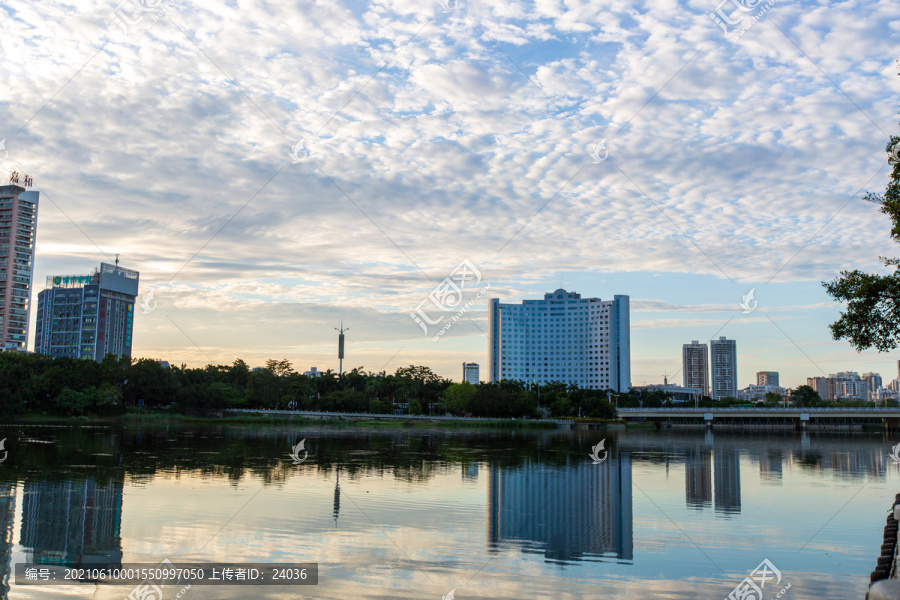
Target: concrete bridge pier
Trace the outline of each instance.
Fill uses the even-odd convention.
[[[895,432],[900,431],[900,417],[886,417],[882,419],[888,432]]]
[[[714,417],[713,413],[709,412],[710,413],[704,413],[704,419],[705,425],[707,430],[711,430],[713,427],[713,423]]]

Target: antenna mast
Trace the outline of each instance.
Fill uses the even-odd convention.
[[[344,356],[344,342],[345,338],[344,333],[345,331],[349,331],[349,328],[344,329],[342,320],[340,329],[336,328],[334,329],[339,332],[339,346],[338,350],[339,362],[339,376],[342,375],[342,363]]]

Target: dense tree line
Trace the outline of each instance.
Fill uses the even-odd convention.
[[[560,417],[580,416],[606,419],[615,418],[615,411],[605,391],[581,389],[574,385],[554,384],[538,387],[510,381],[475,385],[455,383],[437,375],[427,367],[414,365],[398,368],[393,374],[368,372],[359,367],[339,375],[329,369],[316,378],[297,373],[288,360],[268,360],[264,368],[251,369],[241,358],[230,365],[210,365],[200,368],[189,368],[184,365],[167,367],[154,360],[107,357],[102,362],[64,357],[54,358],[40,354],[0,353],[0,412],[7,414],[40,413],[73,415],[106,415],[120,413],[131,407],[162,408],[177,412],[200,413],[232,408],[306,410],[312,411],[390,413],[398,411],[414,415],[467,415],[498,418],[551,416]]]
[[[154,360],[107,357],[100,363],[89,359],[57,358],[36,354],[0,353],[0,414],[116,415],[132,407],[156,408],[183,413],[208,413],[228,408],[275,409],[386,414],[396,412],[414,415],[452,415],[503,418],[535,417],[616,419],[616,408],[681,406],[659,390],[633,390],[627,393],[579,388],[573,384],[555,383],[538,386],[510,380],[480,384],[456,383],[435,374],[426,366],[399,367],[393,374],[368,372],[359,367],[339,375],[330,370],[314,378],[296,372],[288,360],[268,360],[264,368],[252,369],[240,358],[230,365],[208,365],[202,368],[166,367]],[[810,386],[799,386],[790,397],[790,405],[810,407],[827,405]],[[747,402],[733,398],[714,400],[706,396],[698,402],[701,407],[727,407]],[[756,406],[777,406],[784,399],[771,393]],[[868,406],[865,401],[828,402],[827,406]]]

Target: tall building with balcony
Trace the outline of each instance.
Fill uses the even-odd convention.
[[[724,336],[710,342],[711,392],[711,398],[718,400],[726,397],[737,398],[738,393],[736,355],[736,340],[727,340]]]
[[[39,192],[26,190],[18,185],[0,186],[0,351],[26,351],[29,325],[30,301],[32,287],[35,241]]]
[[[561,382],[589,389],[610,389],[626,393],[630,388],[630,317],[628,296],[616,295],[613,300],[604,301],[598,298],[581,298],[580,294],[558,289],[539,300],[525,300],[520,304],[505,304],[496,299],[489,299],[489,379],[494,382],[507,379],[539,384]]]
[[[51,276],[47,278],[47,288],[39,293],[35,337],[35,351],[49,356],[66,356],[78,358],[89,358],[100,361],[109,353],[119,357],[132,356],[132,338],[135,298],[138,292],[139,272],[103,262],[92,274],[84,275]]]
[[[708,350],[706,344],[701,344],[696,339],[689,344],[683,344],[683,380],[685,388],[695,388],[700,389],[703,395],[709,395],[709,381]]]

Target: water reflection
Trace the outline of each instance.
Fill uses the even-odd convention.
[[[686,574],[712,582],[721,575],[693,545],[694,541],[731,573],[758,563],[757,549],[788,547],[792,542],[774,536],[804,525],[812,537],[854,491],[843,489],[829,497],[828,487],[869,482],[858,501],[897,474],[886,455],[890,444],[881,436],[825,436],[793,433],[750,436],[704,432],[502,432],[214,426],[206,427],[63,429],[46,432],[41,443],[13,456],[0,469],[0,597],[6,599],[12,544],[31,562],[80,564],[140,560],[163,547],[189,554],[213,536],[218,546],[259,560],[292,558],[301,547],[330,553],[332,573],[350,564],[342,580],[352,582],[352,571],[386,559],[395,541],[415,560],[451,571],[458,564],[501,564],[507,557],[571,571],[573,580],[596,582],[605,577],[671,583]],[[847,545],[841,557],[867,579],[882,523],[876,523],[873,540]],[[321,598],[364,597],[365,586],[320,589]],[[588,451],[605,434],[610,453],[604,464],[592,465]],[[301,465],[293,466],[287,450],[305,436],[310,457]],[[148,548],[162,529],[182,541]],[[814,492],[823,502],[799,509],[796,500]],[[220,524],[247,503],[245,511],[219,536]],[[756,537],[742,546],[732,540],[751,530]],[[885,506],[866,511],[882,520]],[[191,592],[200,600],[211,597],[199,589]],[[803,567],[813,573],[822,557]],[[568,573],[552,572],[567,585]],[[263,489],[248,505],[254,487]],[[397,572],[408,568],[403,555]],[[700,562],[686,562],[693,551]],[[22,525],[13,527],[18,510]],[[844,540],[828,539],[833,548]]]
[[[36,564],[57,564],[80,565],[92,563],[121,564],[122,548],[120,535],[122,515],[123,481],[98,482],[93,478],[89,477],[82,480],[70,481],[27,481],[23,488],[21,542],[28,550],[27,560]]]
[[[698,509],[712,507],[712,451],[698,446],[687,448],[685,459],[685,473],[686,505],[690,508]]]
[[[6,600],[9,590],[9,579],[11,572],[11,554],[13,539],[13,532],[15,517],[15,485],[8,484],[0,484],[0,597]]]
[[[783,469],[784,457],[782,451],[778,448],[770,448],[760,448],[759,455],[758,454],[760,478],[761,482],[772,485],[781,485],[783,480]]]
[[[728,516],[741,512],[740,450],[736,447],[716,447],[714,451],[714,482],[715,508],[716,512]]]
[[[336,528],[338,520],[340,511],[340,467],[336,471],[336,475],[334,492],[333,503],[333,517],[335,524]]]
[[[520,542],[526,552],[540,552],[548,559],[558,561],[578,560],[587,555],[613,556],[625,560],[633,560],[633,534],[631,456],[626,453],[597,465],[586,462],[563,469],[531,464],[513,468],[502,468],[495,464],[490,466],[488,484],[488,540],[490,548],[506,541]]]

